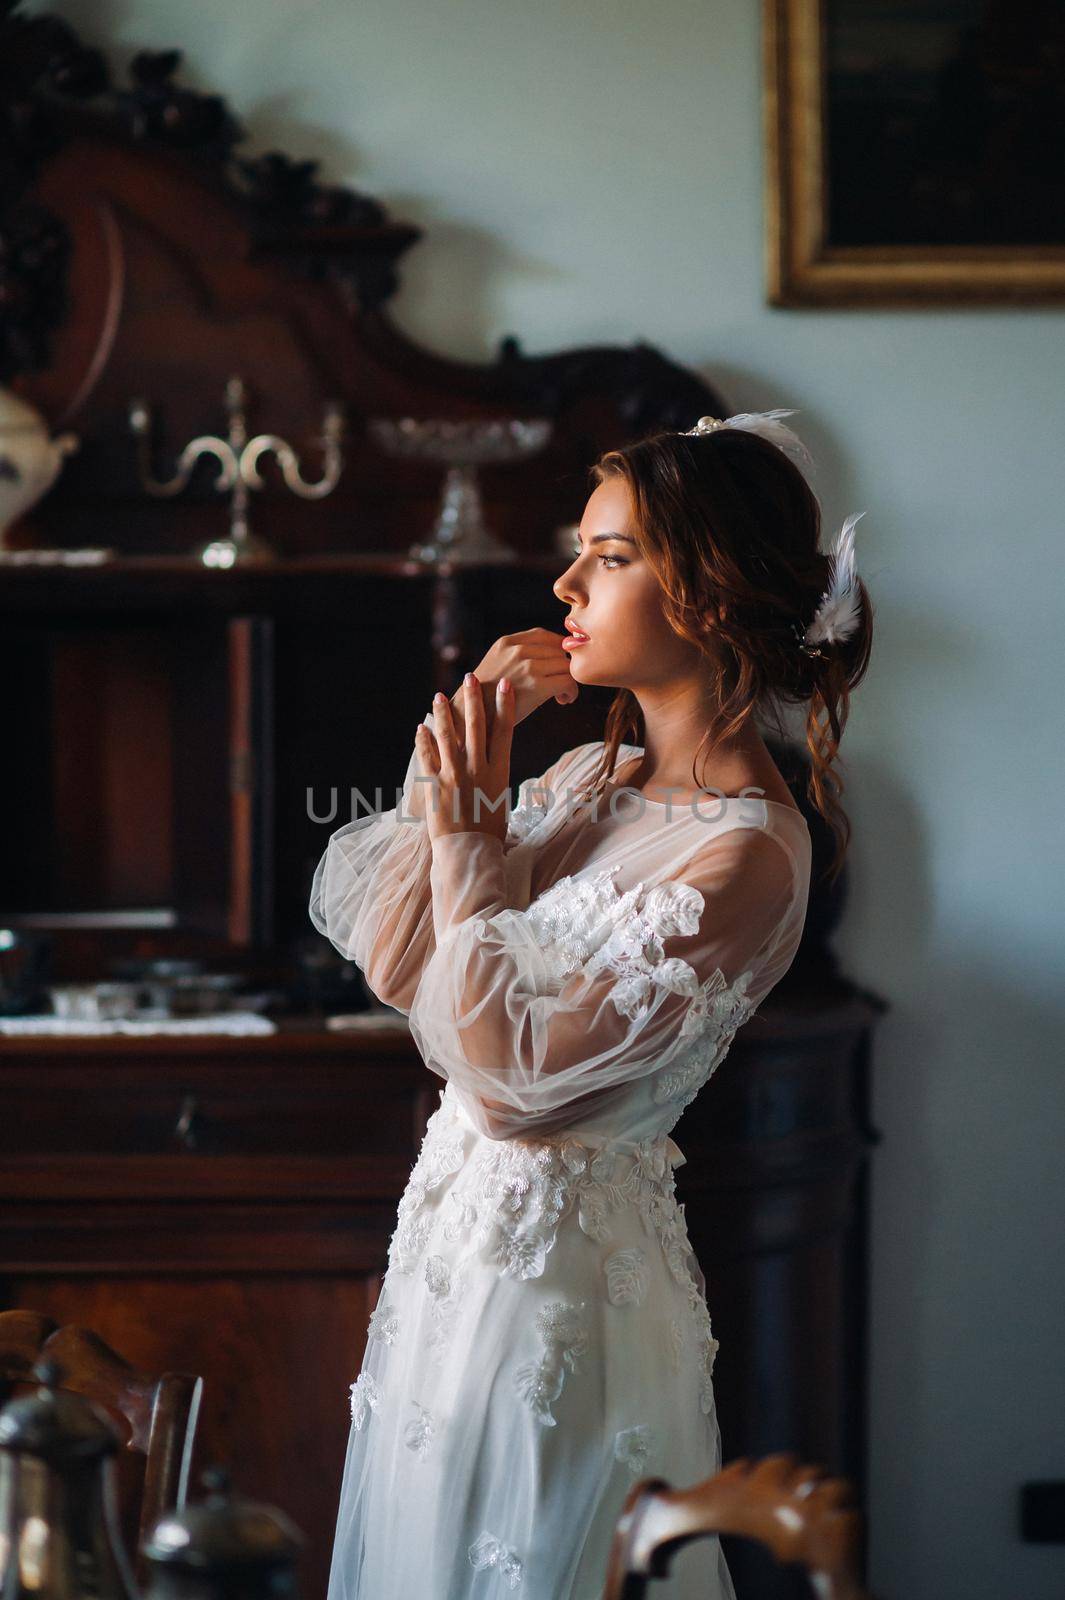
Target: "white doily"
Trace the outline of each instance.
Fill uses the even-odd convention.
[[[48,1015],[0,1018],[0,1034],[17,1035],[56,1035],[67,1036],[183,1034],[269,1035],[278,1031],[276,1023],[256,1013],[233,1012],[204,1017],[140,1020],[131,1018],[85,1021],[63,1019]]]

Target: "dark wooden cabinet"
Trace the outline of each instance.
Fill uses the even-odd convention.
[[[194,1472],[218,1459],[230,1464],[241,1490],[285,1508],[308,1537],[302,1577],[307,1600],[324,1593],[331,1529],[350,1417],[347,1390],[356,1374],[402,1190],[436,1094],[403,1029],[362,1048],[305,1022],[256,1039],[185,1038],[0,1041],[0,1272],[3,1306],[30,1308],[93,1328],[135,1363],[202,1373],[206,1392]]]

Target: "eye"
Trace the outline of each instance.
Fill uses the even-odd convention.
[[[597,559],[605,564],[608,570],[613,570],[618,567],[629,564],[625,559],[614,556],[600,555]],[[582,553],[582,547],[578,545],[573,548],[573,555],[575,559],[580,557]]]

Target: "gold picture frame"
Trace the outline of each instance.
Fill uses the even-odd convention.
[[[776,307],[907,306],[976,303],[1060,304],[1065,298],[1065,237],[999,243],[974,237],[980,225],[980,165],[967,172],[964,136],[935,105],[940,124],[953,137],[952,168],[932,169],[912,215],[926,228],[941,226],[940,214],[931,209],[940,193],[962,195],[966,209],[958,239],[909,243],[890,239],[891,226],[905,233],[907,196],[892,192],[885,210],[885,239],[876,238],[875,202],[857,185],[836,184],[839,195],[854,191],[863,239],[856,243],[838,219],[846,208],[842,200],[833,207],[830,177],[842,160],[855,159],[851,145],[832,151],[829,110],[840,103],[832,62],[846,54],[830,30],[849,18],[853,57],[877,66],[876,50],[884,49],[884,62],[868,80],[880,89],[909,48],[917,52],[913,82],[935,88],[955,82],[928,53],[941,20],[930,5],[924,46],[920,32],[921,0],[898,0],[894,19],[891,5],[832,4],[829,0],[763,0],[763,38],[767,300]],[[1017,230],[1058,234],[1059,206],[1065,216],[1065,171],[1059,195],[1055,173],[1042,171],[1018,166],[1016,191],[1003,176],[1001,150],[1010,140],[998,140],[988,210],[1005,233],[1010,224],[1010,200],[1021,206],[1033,196]],[[1019,115],[1024,116],[1022,70],[1051,73],[1060,54],[1031,40],[1005,38],[1003,78],[1015,67]],[[980,31],[979,5],[973,2],[974,24],[960,35],[965,68],[974,81],[1000,65]],[[855,112],[876,151],[875,95]],[[1036,84],[1051,105],[1060,85],[1045,80]],[[895,50],[891,30],[896,22],[901,43]],[[954,212],[946,208],[947,224],[953,225]]]

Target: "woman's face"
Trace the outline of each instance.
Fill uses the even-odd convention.
[[[691,669],[700,656],[697,650],[673,631],[664,617],[659,580],[636,546],[631,498],[625,480],[613,475],[597,486],[588,501],[579,528],[580,548],[571,564],[553,585],[554,594],[568,607],[567,619],[587,636],[587,642],[562,645],[570,659],[570,674],[577,682],[637,690],[642,686],[659,685]]]

